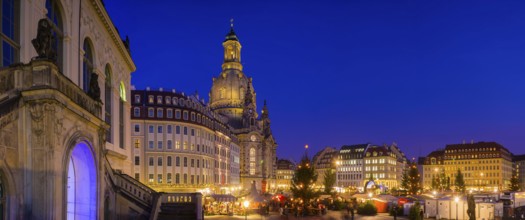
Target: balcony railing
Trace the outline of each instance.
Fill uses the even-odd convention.
[[[101,102],[90,97],[79,87],[68,78],[61,74],[55,64],[45,60],[35,60],[27,64],[23,64],[2,69],[0,69],[0,103],[9,99],[16,98],[23,91],[46,89],[53,89],[63,94],[81,107],[95,116],[101,119],[101,110],[102,104]]]

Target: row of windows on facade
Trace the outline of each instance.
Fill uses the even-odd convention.
[[[396,175],[395,174],[391,174],[387,175],[384,173],[377,173],[369,174],[371,173],[366,173],[365,176],[366,179],[371,178],[369,177],[373,176],[373,178],[377,178],[381,179],[386,177],[386,178],[391,179],[396,179]]]
[[[357,180],[355,179],[359,180],[362,179],[362,174],[338,174],[338,180]]]
[[[186,121],[190,120],[194,122],[200,123],[206,126],[211,128],[220,129],[224,133],[228,134],[227,129],[225,126],[216,122],[215,123],[207,117],[203,116],[199,113],[197,114],[193,112],[190,112],[186,110],[175,109],[167,108],[166,111],[166,118],[171,119],[175,118],[176,119],[182,119]],[[148,107],[148,117],[151,118],[164,118],[164,108],[157,108],[155,116],[155,109],[152,107]],[[139,107],[133,107],[133,117],[141,117],[141,111]],[[175,115],[172,114],[175,110]]]
[[[20,50],[19,40],[20,34],[20,1],[14,0],[1,0],[0,5],[2,14],[0,23],[1,27],[0,40],[0,67],[10,65],[19,62]],[[61,15],[63,10],[61,10],[60,6],[56,0],[45,0],[45,7],[47,11],[46,17],[51,25],[54,38],[54,42],[52,42],[52,46],[56,53],[58,69],[62,70],[63,60],[63,52],[64,48],[63,41],[64,36],[63,25],[65,23]],[[89,88],[92,73],[94,68],[93,51],[93,47],[90,39],[85,37],[83,45],[84,54],[82,58],[82,88],[86,93]],[[104,101],[105,107],[104,121],[111,126],[113,125],[111,116],[112,100],[111,68],[109,64],[105,65],[105,97]],[[124,130],[124,111],[123,102],[126,100],[125,95],[125,86],[121,81],[120,85],[119,126],[120,131]],[[124,132],[118,132],[119,134],[119,147],[124,149]],[[107,129],[106,138],[108,142],[113,143],[113,137],[111,129]]]
[[[209,141],[215,141],[221,144],[228,145],[230,145],[230,148],[232,151],[239,152],[239,148],[234,145],[229,143],[231,142],[226,139],[227,138],[217,136],[210,133],[204,132],[198,129],[190,128],[189,130],[187,126],[180,126],[176,125],[175,128],[175,134],[181,134],[181,128],[182,130],[184,135],[188,135],[188,129],[190,132],[190,136],[204,137]],[[163,134],[164,132],[164,125],[157,125],[157,134]],[[136,133],[140,133],[141,128],[141,124],[134,124],[134,132]],[[148,128],[148,133],[150,134],[154,134],[155,132],[155,125],[149,125]],[[166,125],[166,130],[167,134],[172,134],[173,132],[173,126],[171,125]]]
[[[365,164],[383,164],[387,163],[392,165],[396,165],[397,163],[397,161],[396,160],[392,160],[388,159],[390,160],[380,159],[370,159],[372,160],[367,159],[366,161],[365,159]]]
[[[500,177],[500,172],[482,172],[484,173],[478,172],[471,173],[469,172],[462,172],[463,176],[466,178],[472,178],[470,177],[477,178],[489,178]],[[440,175],[432,173],[428,173],[423,175],[427,178],[433,178],[438,176]],[[456,173],[452,173],[454,174],[448,174],[451,175],[456,175]],[[446,176],[448,176],[447,174]]]
[[[209,110],[197,103],[188,99],[184,101],[184,98],[180,98],[180,99],[176,97],[166,96],[164,97],[160,95],[158,95],[156,100],[157,100],[156,104],[163,104],[164,100],[164,104],[169,105],[192,108],[200,111],[204,111],[204,110],[208,111]],[[134,104],[140,104],[141,102],[141,96],[137,94],[134,97]],[[154,95],[148,95],[148,104],[155,104],[154,99]]]
[[[449,150],[445,150],[445,153],[456,153],[467,152],[471,152],[488,151],[495,151],[498,149],[494,148],[486,148],[482,147],[484,148],[471,148],[459,149]]]
[[[189,167],[195,168],[194,167],[200,168],[201,166],[201,160],[199,159],[191,159],[193,158],[188,159],[188,157],[182,157],[176,156],[175,159],[175,166],[178,167],[188,167],[188,160],[189,162]],[[230,169],[232,164],[224,162],[214,161],[214,168],[226,169]],[[173,161],[172,156],[167,156],[166,159],[166,166],[170,167],[173,166]],[[211,162],[207,160],[203,159],[202,160],[202,168],[210,168],[210,166]],[[163,164],[163,157],[157,157],[157,166],[162,168]],[[154,159],[154,157],[149,157],[148,160],[148,165],[151,166],[155,166]],[[140,157],[135,155],[135,159],[134,164],[137,166],[141,165],[140,164]]]
[[[499,153],[495,153],[491,154],[473,154],[461,155],[445,156],[445,159],[469,159],[486,158],[497,158],[501,156]]]
[[[199,184],[210,184],[209,180],[208,175],[202,175],[202,179],[200,175],[191,175],[185,174],[181,175],[177,172],[175,175],[175,182],[173,182],[172,176],[171,172],[166,175],[166,183],[169,184],[192,184],[190,185]],[[225,177],[221,176],[218,176],[216,173],[215,178],[215,183],[222,183],[226,182]],[[163,182],[163,175],[161,174],[157,174],[157,183],[162,184]],[[154,174],[149,174],[148,177],[148,183],[153,183],[155,182],[154,178]],[[140,175],[139,173],[135,173],[135,178],[136,180],[140,180]],[[182,175],[182,180],[181,182],[181,177]],[[190,176],[189,181],[188,180],[188,176],[189,178]]]
[[[455,165],[474,164],[497,164],[505,162],[503,161],[505,160],[499,161],[501,160],[478,160],[476,161],[448,161],[444,162],[444,164],[449,165]],[[510,163],[510,161],[507,162]]]

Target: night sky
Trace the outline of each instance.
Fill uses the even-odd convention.
[[[222,42],[229,29],[230,18],[234,18],[234,27],[242,45],[242,59],[246,75],[253,77],[259,111],[265,98],[268,102],[274,136],[278,144],[277,157],[298,160],[305,144],[309,144],[311,155],[326,146],[339,147],[343,145],[364,143],[387,144],[394,142],[410,157],[424,156],[431,151],[449,144],[474,141],[497,141],[515,154],[525,154],[525,1],[519,1],[264,1],[159,1],[140,1],[110,0],[105,2],[108,12],[123,38],[128,34],[131,41],[131,51],[138,70],[132,74],[132,83],[138,89],[153,88],[175,89],[189,93],[197,92],[207,100],[213,77],[220,75],[223,56]]]

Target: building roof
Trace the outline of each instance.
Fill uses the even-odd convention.
[[[356,150],[357,149],[367,148],[369,144],[368,143],[366,144],[347,145],[343,145],[340,150],[341,151],[346,150],[350,150],[350,152],[352,152]]]
[[[520,161],[521,161],[525,160],[525,154],[521,154],[523,155],[513,155],[512,158],[513,162]]]
[[[295,163],[290,160],[286,159],[279,159],[277,162],[277,169],[280,170],[295,170],[296,165],[295,164]]]
[[[233,24],[230,29],[230,32],[226,35],[225,40],[226,41],[232,40],[235,41],[239,41],[238,38],[235,33],[233,28]]]

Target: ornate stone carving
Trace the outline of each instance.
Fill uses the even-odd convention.
[[[55,61],[56,59],[56,54],[52,46],[52,44],[54,41],[54,37],[52,33],[52,29],[51,25],[47,19],[43,18],[38,21],[37,37],[31,41],[37,53],[38,54],[37,59],[49,59]]]
[[[44,130],[44,115],[43,106],[38,103],[34,103],[29,106],[29,109],[32,121],[32,125],[31,127],[33,134],[37,136],[37,138],[43,134]]]

